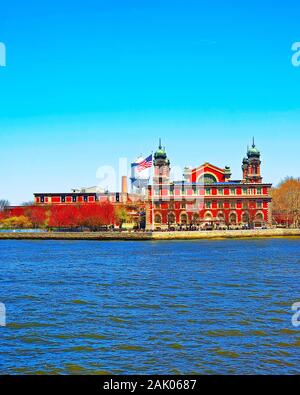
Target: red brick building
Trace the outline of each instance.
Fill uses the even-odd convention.
[[[158,229],[198,228],[251,227],[262,227],[271,222],[271,212],[270,205],[271,201],[270,192],[271,184],[262,182],[260,153],[256,147],[253,139],[252,147],[248,149],[247,156],[243,159],[242,166],[243,179],[239,180],[231,180],[231,171],[229,167],[221,168],[208,163],[192,169],[184,168],[183,180],[170,182],[170,162],[165,151],[160,144],[158,151],[154,154],[154,170],[153,185],[148,186],[147,228]]]
[[[149,185],[146,195],[127,193],[127,180],[123,176],[122,192],[100,192],[95,188],[90,188],[79,190],[74,190],[69,193],[38,193],[34,195],[36,206],[61,205],[95,204],[107,201],[111,203],[116,207],[125,206],[134,223],[139,227],[145,227],[149,229],[188,229],[192,228],[263,227],[271,222],[271,201],[270,192],[271,184],[263,182],[261,174],[261,165],[260,154],[254,142],[247,152],[247,156],[242,160],[242,180],[232,180],[230,167],[220,168],[209,163],[205,163],[195,168],[185,168],[182,181],[170,181],[170,162],[165,151],[160,144],[158,149],[154,156],[154,170],[153,183]]]

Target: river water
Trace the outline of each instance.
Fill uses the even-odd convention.
[[[0,302],[5,303],[7,326],[0,328],[0,374],[151,374],[279,374],[300,373],[300,328],[292,325],[292,304],[300,301],[300,239],[246,240],[133,242],[58,241],[0,241]]]

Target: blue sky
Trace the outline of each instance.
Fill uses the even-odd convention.
[[[72,187],[97,185],[96,170],[101,165],[118,166],[118,157],[127,157],[129,161],[141,153],[147,154],[156,148],[158,138],[162,137],[172,164],[180,166],[200,164],[207,161],[219,166],[231,165],[234,179],[241,178],[241,161],[253,135],[262,154],[264,180],[275,183],[287,175],[300,176],[300,69],[291,66],[292,44],[300,39],[300,6],[293,0],[279,1],[250,1],[142,0],[89,0],[72,2],[65,0],[59,2],[30,0],[26,1],[9,0],[0,2],[0,42],[5,43],[7,50],[7,68],[0,67],[0,198],[8,198],[14,205],[32,199],[32,192],[69,191]]]

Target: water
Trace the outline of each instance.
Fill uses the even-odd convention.
[[[169,373],[196,374],[276,374],[299,373],[300,347],[300,328],[293,327],[291,305],[300,300],[299,274],[300,262],[300,239],[267,239],[259,240],[188,241],[152,242],[30,241],[0,241],[0,302],[5,303],[7,311],[7,327],[0,327],[0,373],[19,374],[99,374],[104,373],[127,374]]]

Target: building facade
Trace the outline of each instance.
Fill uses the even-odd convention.
[[[165,150],[161,145],[154,155],[154,175],[152,185],[148,185],[148,200],[146,221],[148,229],[166,229],[209,228],[214,229],[231,227],[232,228],[246,227],[247,228],[267,226],[271,221],[271,204],[270,189],[272,185],[268,183],[264,183],[261,174],[261,165],[260,154],[253,141],[252,147],[248,148],[247,155],[242,162],[242,170],[243,178],[239,180],[231,180],[231,172],[230,167],[220,168],[207,162],[197,168],[185,168],[182,181],[170,181],[170,163]]]
[[[182,181],[170,181],[170,161],[164,148],[160,145],[154,156],[153,183],[148,182],[144,194],[139,187],[137,193],[127,193],[127,177],[122,178],[122,192],[112,192],[98,191],[96,187],[77,190],[73,190],[69,193],[34,193],[35,204],[39,206],[83,204],[96,204],[108,201],[116,207],[125,207],[135,226],[149,230],[182,229],[205,229],[241,228],[264,227],[271,223],[271,200],[270,191],[272,184],[263,182],[261,172],[261,155],[253,140],[252,146],[248,148],[246,157],[242,160],[242,179],[234,181],[231,177],[231,169],[227,166],[221,168],[209,163],[205,163],[195,168],[185,168]]]

